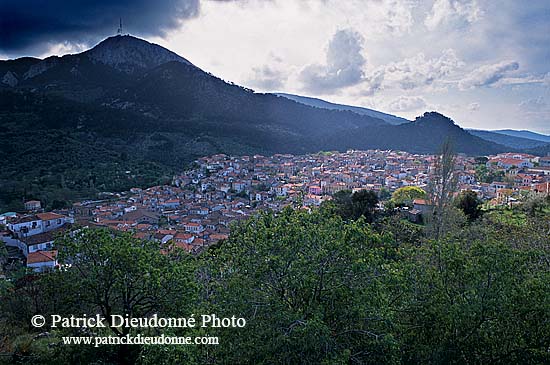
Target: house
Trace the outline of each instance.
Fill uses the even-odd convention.
[[[72,219],[62,215],[56,213],[49,212],[45,213],[39,213],[35,215],[42,221],[43,232],[45,232],[57,229],[63,226],[67,223],[72,223]]]
[[[192,243],[195,237],[191,234],[182,232],[177,232],[174,236],[174,242],[177,243],[185,243],[189,244]]]
[[[193,222],[189,222],[184,224],[184,228],[186,232],[189,232],[197,234],[197,233],[201,233],[205,229],[203,225],[199,223]]]
[[[316,195],[321,195],[322,193],[322,191],[321,186],[315,185],[311,186],[309,186],[308,191],[309,194]]]
[[[142,209],[137,209],[122,215],[121,220],[126,221],[131,221],[137,223],[147,223],[156,225],[159,221],[159,214]]]
[[[545,156],[547,157],[543,157],[539,158],[539,165],[542,167],[550,167],[550,156]]]
[[[530,168],[534,166],[530,161],[525,159],[511,158],[495,158],[497,159],[492,159],[487,162],[487,167],[491,167],[491,165],[496,165],[507,170],[511,169],[512,167],[525,168]]]
[[[410,222],[420,224],[423,222],[422,216],[422,212],[420,210],[416,209],[412,209],[410,210],[406,210],[407,216],[407,218]]]
[[[42,272],[50,270],[54,268],[58,265],[57,257],[57,253],[56,249],[51,251],[38,251],[30,253],[27,257],[27,267],[32,269],[37,272]]]
[[[37,211],[41,209],[41,202],[36,200],[31,200],[24,203],[25,210],[33,212]]]
[[[7,225],[8,229],[17,237],[29,236],[31,235],[38,234],[43,232],[42,225],[42,221],[35,215],[27,215],[25,216],[19,217],[14,220]]]
[[[545,193],[543,194],[549,195],[550,193],[550,182],[546,182],[542,183],[536,184],[533,186],[533,191],[540,193]]]
[[[180,201],[177,199],[169,199],[160,204],[162,208],[167,209],[175,209],[179,207],[180,205]]]
[[[504,189],[507,188],[507,184],[503,182],[502,182],[495,181],[490,184],[490,189],[491,187],[492,192],[496,192],[500,189]]]
[[[427,200],[423,199],[414,199],[413,202],[413,210],[415,210],[419,211],[421,215],[424,215],[432,213],[433,209],[433,205],[430,204]]]

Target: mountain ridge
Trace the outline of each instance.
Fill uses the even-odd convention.
[[[7,76],[7,82],[0,82],[0,121],[4,127],[0,132],[0,142],[5,148],[5,160],[9,162],[0,173],[0,205],[21,202],[22,197],[39,198],[44,201],[61,200],[71,192],[87,195],[94,191],[119,190],[164,179],[199,157],[219,153],[238,155],[286,153],[300,154],[328,150],[367,149],[371,148],[396,149],[422,153],[435,153],[446,138],[451,137],[455,140],[457,153],[486,154],[506,151],[506,147],[476,138],[440,114],[427,114],[412,122],[392,125],[381,119],[347,110],[334,110],[312,107],[277,95],[260,93],[225,81],[201,69],[171,51],[134,37],[120,36],[105,41],[90,50],[75,54],[41,60],[30,58],[0,62],[0,81]],[[99,51],[100,57],[90,56],[90,51],[112,46],[112,50]]]
[[[502,130],[495,130],[491,132],[493,132],[512,136],[531,139],[543,141],[547,143],[550,143],[550,135],[547,135],[526,130],[520,130],[504,129]]]
[[[320,108],[338,110],[345,110],[382,119],[390,124],[396,125],[410,122],[409,120],[389,114],[367,108],[342,104],[334,103],[322,99],[285,93],[277,92],[273,94],[287,98],[306,105]]]
[[[498,133],[493,131],[483,130],[467,129],[468,132],[483,139],[497,143],[511,148],[518,149],[530,149],[542,146],[548,143],[543,141],[531,139],[504,134]]]

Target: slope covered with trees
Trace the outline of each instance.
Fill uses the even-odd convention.
[[[548,363],[550,335],[550,270],[549,263],[550,202],[541,197],[513,210],[494,210],[469,221],[456,210],[454,222],[436,236],[426,227],[409,223],[390,213],[350,217],[338,206],[348,204],[347,198],[309,212],[289,208],[276,214],[267,212],[235,225],[229,239],[194,257],[179,251],[161,254],[158,246],[135,239],[128,234],[86,230],[56,242],[63,262],[71,258],[71,268],[44,275],[16,275],[9,281],[0,281],[0,353],[9,363],[121,363],[162,364],[175,363],[198,364],[399,364],[475,364]],[[68,314],[120,314],[135,318],[156,314],[160,317],[186,317],[214,313],[221,318],[235,316],[247,319],[242,328],[148,328],[123,330],[109,327],[84,331],[72,328],[47,330],[29,327],[31,315]],[[218,336],[221,344],[214,346],[70,346],[61,344],[61,336],[123,336],[127,334],[136,335]],[[370,200],[356,197],[355,202]]]

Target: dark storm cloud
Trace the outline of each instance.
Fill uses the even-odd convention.
[[[45,50],[49,44],[62,43],[94,43],[106,36],[115,34],[119,23],[119,17],[123,20],[124,31],[133,34],[147,36],[163,35],[166,31],[177,27],[183,20],[198,15],[200,5],[198,0],[87,0],[77,1],[55,0],[0,0],[0,52],[8,53],[17,53],[21,52],[38,53]]]

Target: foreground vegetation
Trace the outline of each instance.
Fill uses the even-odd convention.
[[[419,364],[509,364],[513,363],[542,364],[550,362],[550,220],[547,201],[535,211],[517,211],[522,223],[504,217],[512,213],[492,211],[470,221],[455,209],[453,221],[437,239],[428,226],[413,225],[397,216],[373,215],[368,208],[356,219],[336,203],[327,204],[311,212],[287,209],[279,213],[265,213],[234,226],[231,237],[196,257],[178,251],[162,255],[156,244],[136,240],[129,235],[100,230],[84,230],[73,237],[65,237],[57,242],[61,260],[71,260],[72,268],[43,275],[20,275],[3,283],[0,305],[0,362],[24,363],[259,364]],[[242,316],[248,322],[244,328],[102,329],[33,329],[29,320],[34,314],[97,315],[122,314],[138,318],[157,313],[159,317],[182,317],[214,313],[220,317]],[[153,335],[219,336],[220,344],[216,346],[122,346],[62,345],[61,336],[121,336],[138,333]]]

